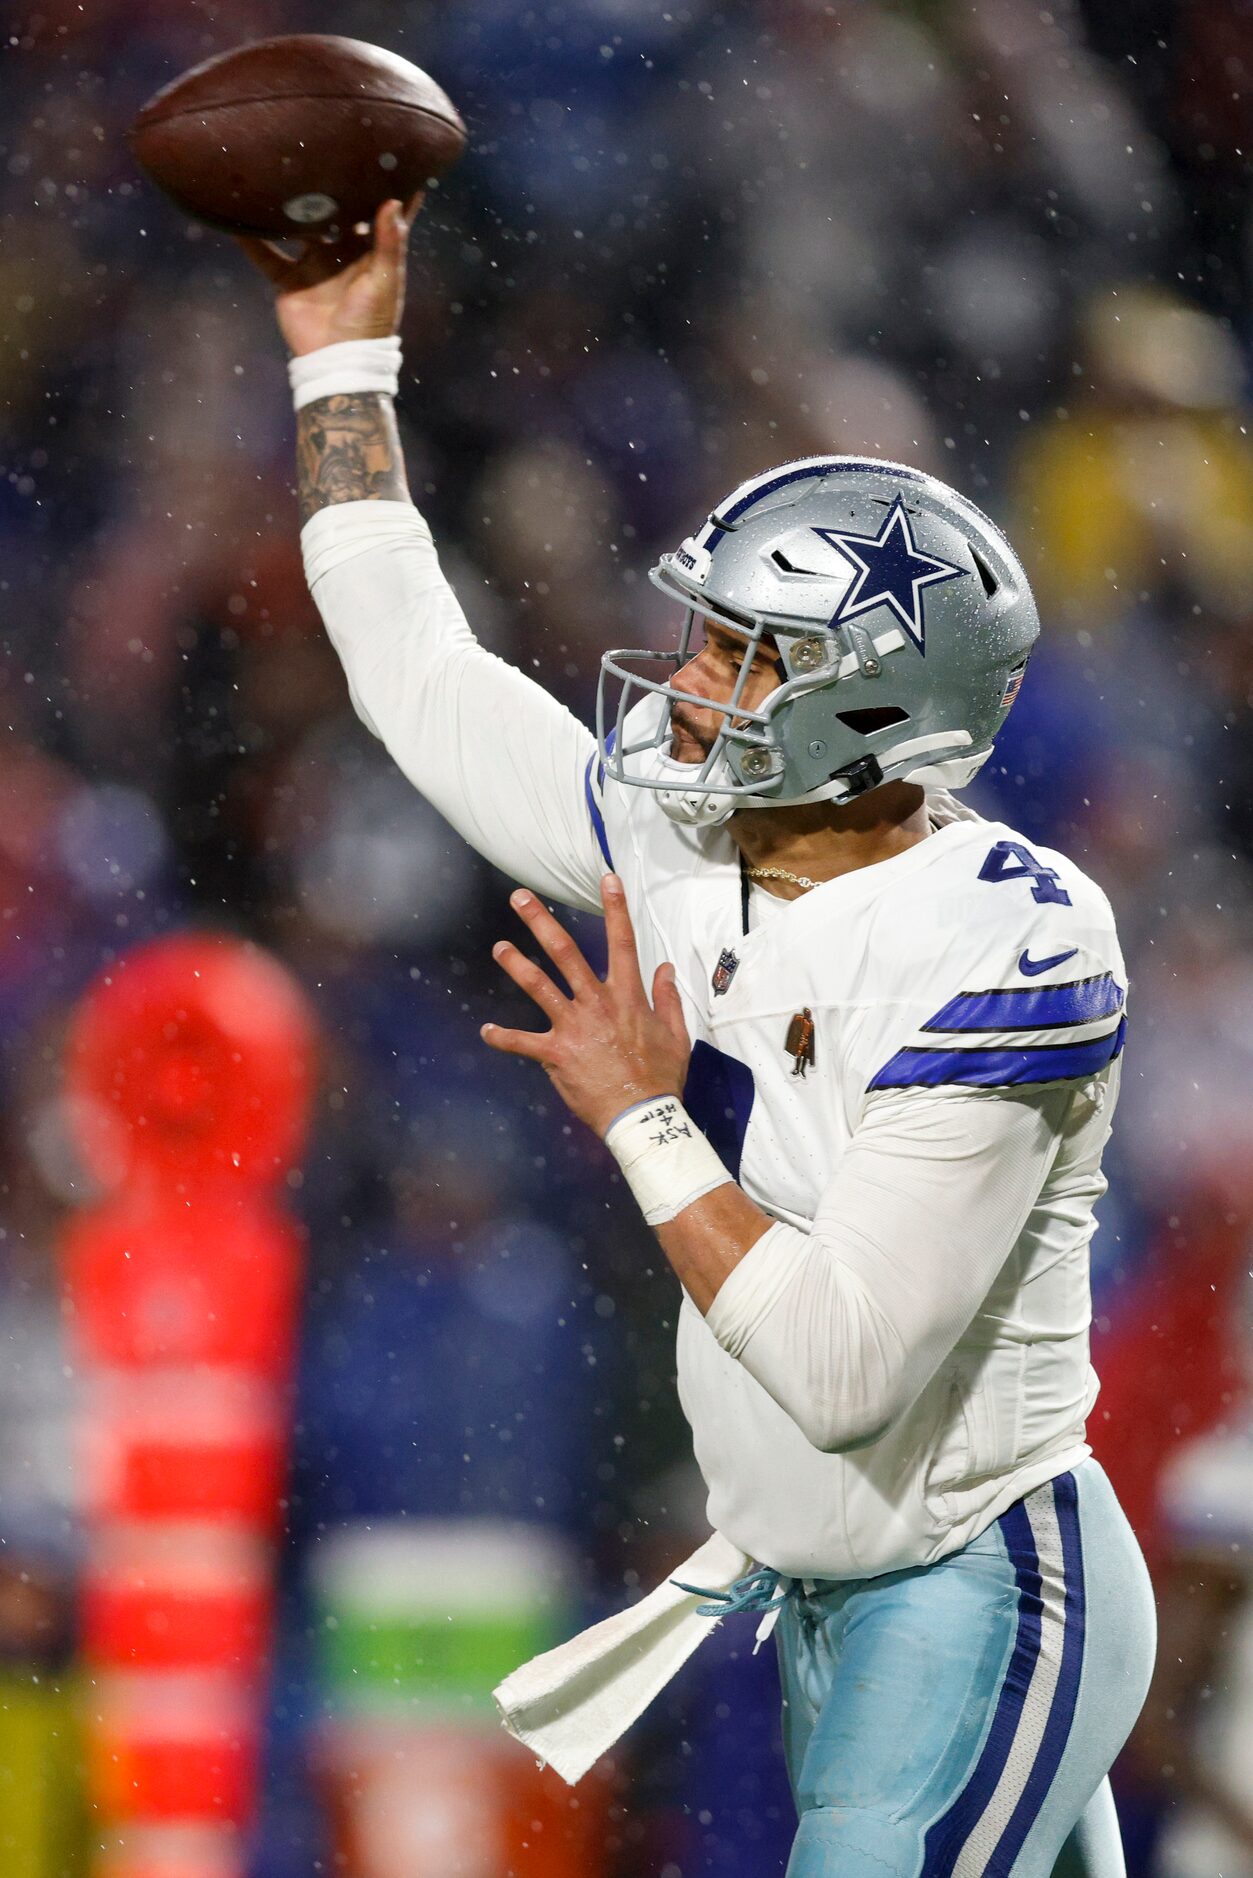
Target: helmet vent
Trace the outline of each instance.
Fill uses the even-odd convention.
[[[852,710],[837,713],[840,722],[856,734],[869,736],[909,720],[910,713],[896,706],[880,706]]]
[[[992,570],[975,548],[971,544],[970,551],[974,564],[987,598],[991,599],[997,592],[1000,584]]]
[[[784,573],[806,575],[814,575],[817,570],[799,566],[790,561],[780,548],[776,548],[771,551],[770,558]]]

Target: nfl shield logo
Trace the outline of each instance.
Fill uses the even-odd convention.
[[[733,950],[725,949],[721,952],[719,959],[712,975],[712,987],[715,995],[722,995],[728,990],[739,963],[737,956]]]

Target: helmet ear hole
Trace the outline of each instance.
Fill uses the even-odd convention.
[[[896,725],[909,721],[910,713],[897,706],[879,706],[850,710],[837,713],[840,722],[858,735],[869,736]]]

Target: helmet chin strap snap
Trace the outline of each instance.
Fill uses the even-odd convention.
[[[868,754],[841,769],[832,780],[841,780],[846,786],[847,794],[845,799],[851,800],[879,786],[884,781],[882,768],[875,754]]]

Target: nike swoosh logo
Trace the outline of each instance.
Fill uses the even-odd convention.
[[[1078,948],[1072,948],[1041,960],[1031,960],[1028,949],[1023,951],[1018,962],[1018,971],[1024,975],[1031,976],[1039,975],[1077,955]]]

